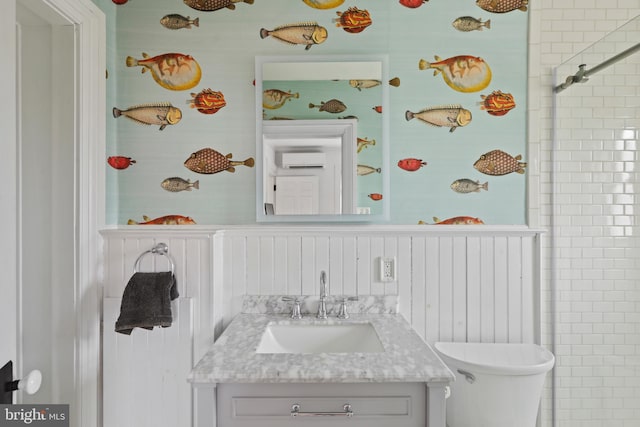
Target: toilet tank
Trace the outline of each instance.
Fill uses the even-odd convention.
[[[535,344],[468,343],[437,342],[434,347],[445,363],[456,374],[456,379],[451,385],[451,395],[447,402],[447,427],[535,427],[540,399],[546,375],[554,365],[554,356],[547,350]]]

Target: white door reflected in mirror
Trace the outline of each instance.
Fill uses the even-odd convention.
[[[378,222],[389,220],[389,208],[388,80],[388,58],[384,55],[334,55],[330,56],[300,56],[256,57],[256,202],[257,221],[262,222]],[[362,166],[370,168],[379,173],[357,175]]]

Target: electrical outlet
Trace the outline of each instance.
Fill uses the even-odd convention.
[[[392,282],[396,281],[396,257],[379,257],[379,270],[380,280],[383,282]]]

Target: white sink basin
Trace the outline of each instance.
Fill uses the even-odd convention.
[[[257,348],[256,353],[329,353],[384,352],[384,348],[372,324],[368,323],[350,323],[346,324],[268,324]]]

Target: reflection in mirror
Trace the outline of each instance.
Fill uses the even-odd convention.
[[[388,197],[388,147],[386,58],[382,56],[315,57],[256,57],[257,171],[256,209],[258,221],[280,222],[285,221],[350,221],[373,222],[387,220],[389,214]]]

